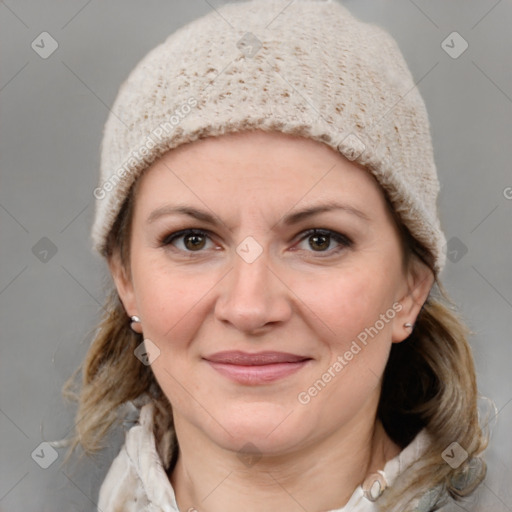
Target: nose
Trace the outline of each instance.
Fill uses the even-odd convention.
[[[249,263],[237,254],[234,256],[232,269],[219,285],[220,289],[215,308],[216,319],[230,324],[240,331],[255,335],[264,333],[273,325],[285,322],[291,315],[290,292],[277,272],[270,267],[265,250],[256,260]]]

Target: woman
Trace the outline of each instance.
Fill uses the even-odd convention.
[[[125,406],[132,403],[140,411],[99,492],[99,511],[205,511],[431,511],[472,492],[485,476],[485,465],[479,457],[485,446],[476,408],[477,388],[467,329],[453,312],[438,277],[445,263],[444,238],[435,206],[439,188],[425,107],[395,41],[379,27],[359,22],[339,3],[304,0],[286,5],[269,0],[228,5],[183,27],[143,58],[121,89],[105,128],[93,239],[97,250],[106,258],[115,286],[84,364],[75,439],[89,453],[99,448],[106,432],[126,414]]]

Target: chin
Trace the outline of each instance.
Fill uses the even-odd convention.
[[[277,455],[283,454],[304,443],[307,437],[307,422],[295,415],[291,406],[287,409],[281,406],[267,403],[253,403],[240,406],[224,411],[219,411],[216,415],[212,412],[222,426],[209,424],[215,428],[209,431],[203,430],[217,444],[227,450],[238,452],[245,447],[250,451],[254,450],[262,454]]]

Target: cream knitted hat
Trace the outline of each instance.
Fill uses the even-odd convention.
[[[335,0],[297,0],[293,2],[274,0],[253,0],[248,2],[227,4],[179,29],[143,58],[121,87],[106,124],[102,143],[100,183],[95,190],[96,215],[92,231],[93,246],[104,256],[106,239],[133,184],[142,171],[166,151],[200,138],[253,129],[276,131],[308,137],[331,146],[350,160],[365,166],[387,192],[395,211],[414,237],[431,253],[434,268],[438,274],[445,265],[445,238],[441,229],[436,204],[439,188],[426,108],[396,42],[386,31],[376,25],[360,22]]]

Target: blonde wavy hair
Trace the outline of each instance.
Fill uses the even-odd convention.
[[[426,429],[434,441],[425,455],[399,476],[393,486],[386,490],[378,502],[381,510],[407,512],[414,510],[414,501],[434,487],[440,491],[438,507],[450,498],[458,500],[470,495],[485,478],[486,466],[481,455],[487,446],[489,434],[480,422],[475,368],[468,337],[473,334],[465,324],[436,276],[431,291],[418,316],[412,333],[403,343],[393,344],[383,377],[381,396],[377,414],[390,438],[402,448],[408,445],[422,428]],[[170,436],[171,453],[161,455],[165,464],[173,466],[178,454],[178,442],[173,426],[172,407],[156,380],[150,366],[145,366],[133,354],[143,338],[131,330],[128,316],[112,283],[112,288],[104,306],[104,312],[85,359],[65,384],[63,390],[64,397],[78,403],[73,434],[68,439],[68,448],[65,464],[79,445],[85,454],[90,455],[104,448],[103,441],[108,433],[120,424],[126,415],[126,404],[133,404],[138,408],[151,400],[155,405],[155,437]],[[109,259],[117,254],[129,277],[131,227],[138,180],[131,189],[109,235],[104,256]],[[397,215],[384,191],[388,207],[401,234],[404,266],[416,257],[433,269],[432,255],[412,237]],[[468,452],[467,460],[455,470],[440,455],[454,440]],[[81,382],[76,381],[81,372]],[[414,496],[406,500],[403,496]]]

